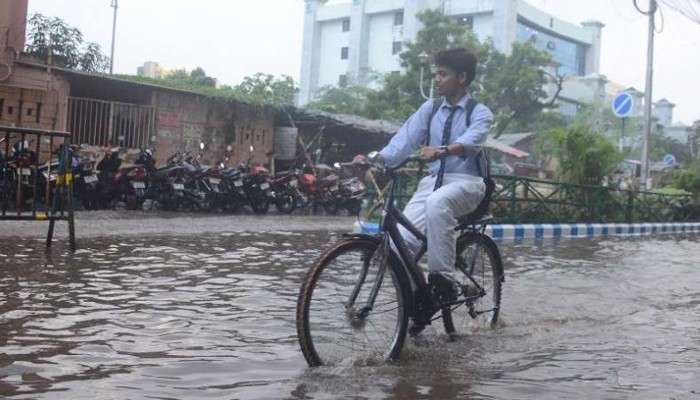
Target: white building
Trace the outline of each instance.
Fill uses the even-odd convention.
[[[383,74],[401,70],[399,54],[404,43],[413,41],[421,27],[416,15],[420,10],[437,9],[469,26],[480,40],[491,38],[496,48],[501,52],[508,53],[514,42],[530,41],[538,48],[549,52],[557,65],[559,73],[569,76],[583,76],[599,73],[602,23],[594,21],[578,25],[566,22],[533,7],[522,0],[349,0],[345,1],[305,0],[305,17],[300,88],[298,103],[303,105],[309,102],[322,86],[337,85],[350,78],[360,84],[367,84],[374,73]]]
[[[664,135],[676,140],[684,144],[688,143],[691,127],[688,126],[681,123],[674,123],[673,118],[673,109],[675,105],[663,97],[662,99],[654,103],[653,106],[652,114],[663,128]]]
[[[155,79],[163,78],[173,72],[171,70],[160,66],[158,62],[151,61],[147,61],[141,66],[137,67],[137,75]]]

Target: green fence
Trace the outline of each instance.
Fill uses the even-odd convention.
[[[684,222],[698,219],[696,207],[692,207],[693,199],[692,195],[673,195],[650,192],[628,191],[596,186],[577,185],[518,176],[496,175],[497,188],[494,194],[491,206],[491,212],[499,223],[557,223],[594,222],[599,223],[610,222]],[[415,172],[407,172],[398,179],[397,200],[401,208],[408,201],[416,186]],[[376,190],[369,184],[370,204],[376,199]],[[372,213],[368,219],[376,220],[376,213]]]

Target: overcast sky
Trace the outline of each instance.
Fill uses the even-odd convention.
[[[156,61],[165,67],[192,69],[199,65],[223,84],[236,84],[245,76],[259,72],[290,75],[298,80],[300,70],[303,20],[303,0],[119,0],[119,8],[114,72],[136,74],[136,67],[147,61]],[[633,8],[632,0],[526,0],[531,4],[567,21],[574,22],[596,19],[606,24],[603,33],[601,72],[615,82],[644,89],[646,45],[646,19]],[[700,86],[700,26],[672,10],[662,6],[664,23],[663,32],[656,36],[655,82],[653,92],[655,100],[665,97],[677,105],[674,115],[674,121],[688,123],[700,119],[700,103],[697,99]],[[112,13],[109,0],[29,0],[29,11],[59,17],[81,30],[87,40],[97,42],[108,55],[111,41]],[[646,0],[639,0],[640,5],[648,4]]]

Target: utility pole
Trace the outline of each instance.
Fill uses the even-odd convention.
[[[658,8],[656,0],[649,0],[649,9],[647,13],[648,17],[648,38],[647,61],[644,118],[645,123],[643,149],[642,157],[641,186],[642,190],[648,190],[647,184],[649,177],[649,146],[651,138],[652,120],[651,112],[652,110],[652,93],[653,71],[654,40],[655,20],[655,14]]]
[[[118,4],[118,0],[112,0],[111,7],[114,8],[113,19],[112,40],[111,45],[110,68],[110,75],[114,74],[113,73],[114,58],[115,40],[116,26],[117,16]]]

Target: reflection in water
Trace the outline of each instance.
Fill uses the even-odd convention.
[[[439,328],[427,331],[420,340],[409,340],[399,363],[392,365],[307,369],[297,345],[294,317],[298,288],[310,264],[336,235],[281,233],[270,234],[208,234],[195,237],[119,238],[81,240],[81,249],[74,255],[57,246],[51,256],[43,252],[41,241],[3,239],[0,246],[0,396],[49,399],[142,398],[198,399],[207,398],[332,399],[341,398],[434,399],[463,398],[689,398],[700,396],[697,362],[700,357],[700,288],[700,274],[694,261],[700,258],[700,244],[697,237],[613,239],[548,242],[539,245],[503,244],[507,277],[504,289],[504,324],[499,330],[475,330],[454,343],[446,341]]]

